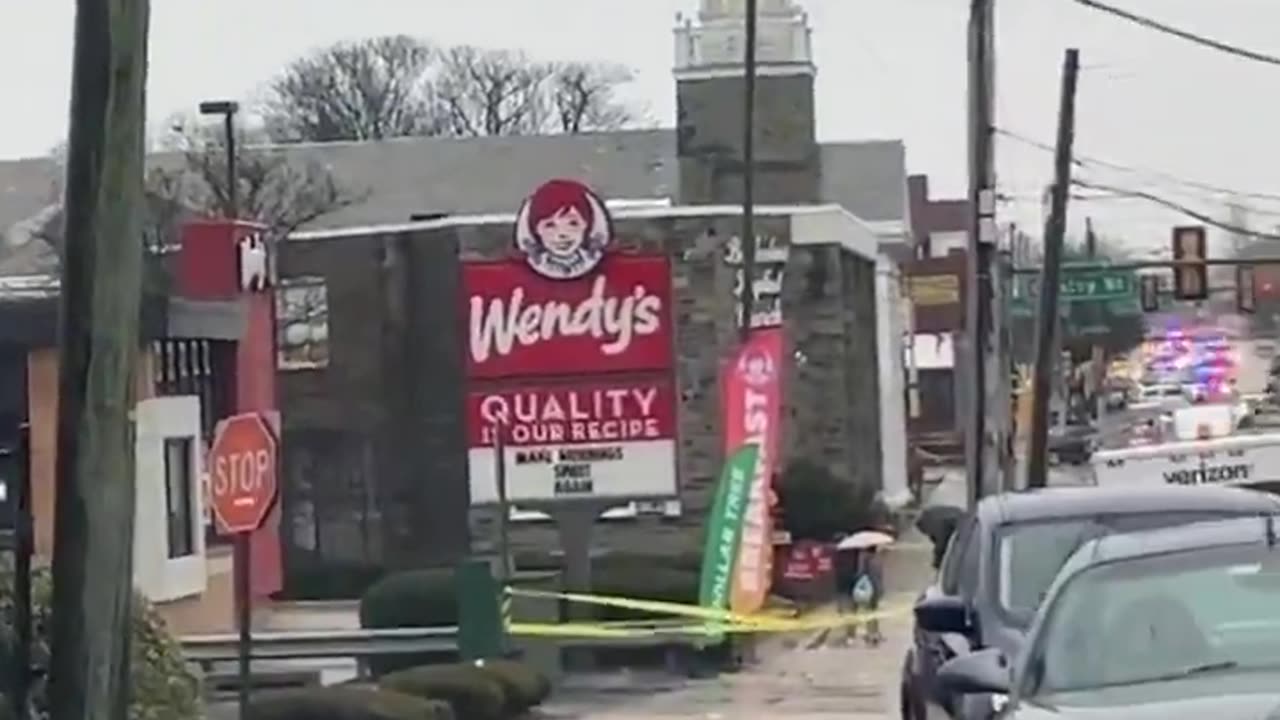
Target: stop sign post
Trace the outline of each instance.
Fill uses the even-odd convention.
[[[278,490],[277,473],[278,451],[275,433],[259,413],[247,413],[229,417],[219,422],[209,454],[209,495],[218,527],[222,533],[234,536],[234,570],[238,625],[239,685],[238,692],[241,717],[246,717],[250,686],[251,612],[249,538],[262,524],[274,504]]]

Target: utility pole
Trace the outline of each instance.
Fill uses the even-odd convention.
[[[134,410],[143,260],[143,197],[145,100],[149,14],[149,0],[77,0],[64,206],[65,232],[61,266],[59,372],[56,448],[57,454],[49,706],[52,720],[116,720],[127,717],[130,679],[130,644],[133,604],[133,524],[135,507]]]
[[[1061,259],[1065,237],[1067,208],[1070,188],[1075,116],[1075,105],[1079,60],[1079,50],[1072,48],[1065,51],[1054,163],[1054,182],[1051,193],[1051,207],[1045,230],[1044,258],[1040,281],[1030,439],[1029,443],[1027,488],[1041,488],[1047,485],[1048,428],[1049,408],[1057,350],[1055,339],[1058,322],[1058,303],[1061,269]],[[1069,399],[1061,411],[1065,416]]]
[[[993,101],[994,97],[994,0],[971,0],[968,35],[969,73],[968,81],[969,171],[969,203],[970,215],[966,288],[966,329],[970,352],[968,384],[970,388],[969,420],[965,436],[966,472],[970,507],[974,506],[985,492],[986,454],[988,446],[986,422],[987,366],[986,347],[989,331],[988,321],[990,286],[990,258],[995,255],[983,246],[995,244],[994,205]]]
[[[749,339],[755,306],[754,287],[754,277],[756,261],[756,241],[754,227],[754,133],[755,120],[757,19],[757,0],[746,0],[744,26],[744,94],[742,152],[743,193],[740,241],[742,256],[741,311],[740,334],[743,344]]]

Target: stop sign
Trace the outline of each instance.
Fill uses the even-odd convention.
[[[228,534],[251,532],[260,527],[276,497],[277,489],[277,445],[274,435],[260,414],[248,413],[230,417],[218,423],[209,455],[209,492],[215,516],[223,533]]]

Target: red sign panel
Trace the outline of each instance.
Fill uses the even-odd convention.
[[[467,336],[467,368],[469,378],[485,379],[633,371],[663,370],[672,366],[671,264],[665,255],[636,256],[606,255],[594,273],[577,280],[555,280],[538,275],[522,260],[465,263],[463,271]]]
[[[783,571],[783,577],[788,580],[803,581],[811,581],[827,577],[834,570],[834,550],[830,544],[803,540],[791,546],[787,554]]]
[[[227,418],[219,423],[209,454],[209,493],[215,516],[222,531],[226,534],[251,532],[259,528],[271,508],[277,494],[277,447],[275,437],[259,413],[248,413]]]
[[[469,447],[485,447],[493,444],[492,429],[499,424],[506,427],[505,441],[508,446],[557,445],[634,442],[675,438],[675,405],[672,384],[666,378],[642,381],[604,381],[535,387],[507,387],[490,391],[474,391],[469,394],[468,407]]]

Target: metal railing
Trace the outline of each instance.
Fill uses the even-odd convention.
[[[443,627],[345,630],[253,632],[250,656],[254,659],[360,658],[381,655],[440,652],[457,652],[457,626]],[[238,656],[238,635],[234,633],[186,636],[180,639],[184,657],[190,662],[205,663],[235,660]]]
[[[366,658],[375,656],[414,653],[458,652],[458,628],[454,626],[442,627],[378,629],[253,632],[249,657],[256,659]],[[643,636],[558,636],[544,638],[562,647],[600,647],[615,648],[689,644],[706,638],[702,634],[674,632]],[[185,636],[180,639],[184,657],[189,662],[205,665],[238,659],[238,636],[233,633]]]

